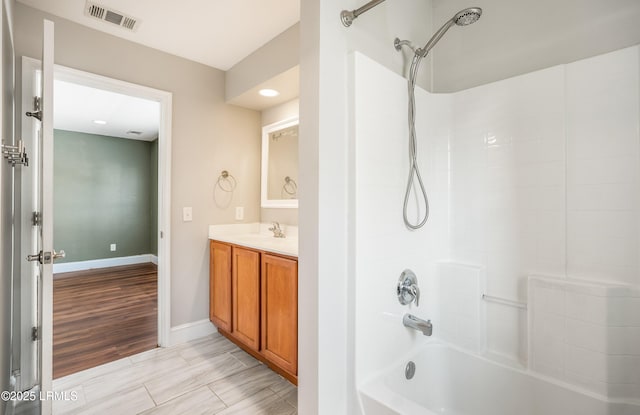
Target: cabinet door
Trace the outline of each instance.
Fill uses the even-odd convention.
[[[297,375],[297,265],[297,261],[263,253],[262,258],[261,292],[262,308],[262,352],[265,357],[291,374]]]
[[[244,344],[254,350],[259,351],[260,331],[260,253],[255,251],[236,247],[234,245],[233,250],[232,278],[233,282],[233,328],[232,335]]]
[[[217,327],[230,332],[232,328],[232,305],[231,307],[232,293],[231,256],[232,249],[230,245],[225,244],[211,240],[210,245],[210,319]]]

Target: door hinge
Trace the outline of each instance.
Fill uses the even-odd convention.
[[[32,341],[36,341],[39,340],[39,331],[38,327],[32,327],[31,333],[31,337]]]
[[[38,212],[33,212],[32,217],[32,224],[33,226],[37,226],[41,225],[41,214]]]
[[[160,238],[162,239],[164,236],[163,231],[160,231]]]
[[[13,168],[18,164],[28,166],[28,156],[22,140],[18,140],[15,146],[6,144],[3,142],[0,147],[2,155],[9,163]]]

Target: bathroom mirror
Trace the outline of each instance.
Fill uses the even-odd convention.
[[[262,166],[261,189],[261,206],[268,208],[298,208],[298,202],[298,118],[296,117],[265,126],[262,132]]]

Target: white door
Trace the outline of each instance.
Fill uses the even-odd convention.
[[[41,131],[41,122],[34,117],[26,117],[27,112],[37,113],[40,108],[41,86],[41,62],[23,57],[22,64],[23,74],[22,97],[22,136],[29,159],[29,165],[21,168],[20,191],[20,257],[23,261],[27,255],[38,253],[41,249],[41,233],[38,224],[41,209],[39,185],[40,169],[40,155],[39,146]],[[19,351],[20,355],[19,378],[17,386],[18,390],[30,390],[40,383],[39,362],[39,343],[36,332],[40,324],[39,317],[39,292],[40,268],[38,262],[21,262],[20,267],[20,325],[19,329],[20,345]]]
[[[39,104],[30,111],[30,116],[23,121],[23,134],[27,147],[33,149],[30,173],[23,176],[22,197],[23,217],[27,209],[32,209],[27,227],[23,219],[23,247],[25,235],[29,242],[31,252],[23,264],[23,288],[29,287],[30,291],[23,290],[22,299],[23,327],[33,324],[36,329],[35,337],[24,329],[22,335],[23,345],[28,345],[23,351],[21,362],[23,366],[22,389],[27,389],[29,383],[39,384],[44,397],[52,387],[52,351],[53,283],[52,262],[61,254],[55,252],[53,245],[53,108],[54,52],[54,22],[44,20],[43,35],[43,50],[41,64],[38,69],[33,63],[23,70],[23,74],[29,76],[29,80],[24,80],[23,107],[26,95],[30,92],[35,93],[27,99],[28,105],[34,104],[34,97],[38,97]],[[51,414],[51,400],[42,400],[42,414]]]
[[[40,265],[41,273],[41,338],[41,386],[43,392],[52,391],[53,313],[53,261],[56,257],[53,242],[53,169],[53,116],[54,54],[54,23],[45,19],[43,26],[42,85],[42,111],[41,144],[42,175],[40,183],[41,206],[41,232],[43,260]],[[42,404],[42,414],[51,414],[51,400],[45,400]]]

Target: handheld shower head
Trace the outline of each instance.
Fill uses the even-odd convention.
[[[482,13],[482,9],[477,7],[471,7],[473,8],[468,8],[461,11],[456,14],[453,18],[456,25],[462,26],[466,26],[474,23],[481,17]]]
[[[459,11],[440,28],[433,34],[431,38],[423,48],[414,49],[410,42],[405,40],[395,39],[394,44],[395,49],[400,51],[403,46],[408,46],[414,53],[409,71],[408,84],[408,93],[409,103],[408,107],[409,141],[410,170],[405,193],[403,208],[403,219],[406,226],[411,230],[415,230],[421,228],[426,222],[429,216],[429,202],[427,193],[418,168],[417,159],[417,145],[415,119],[415,88],[418,70],[421,61],[442,37],[451,26],[455,25],[462,26],[466,26],[476,22],[480,17],[482,13],[481,9],[477,7],[473,7]],[[414,186],[414,178],[418,185],[421,193],[424,204],[425,213],[419,215],[418,222],[412,223],[408,217],[408,205],[411,191]]]
[[[427,43],[424,47],[418,50],[422,57],[426,57],[428,53],[442,37],[452,25],[465,26],[475,23],[480,17],[482,13],[482,9],[478,7],[473,7],[471,8],[463,9],[457,13],[438,30]]]

